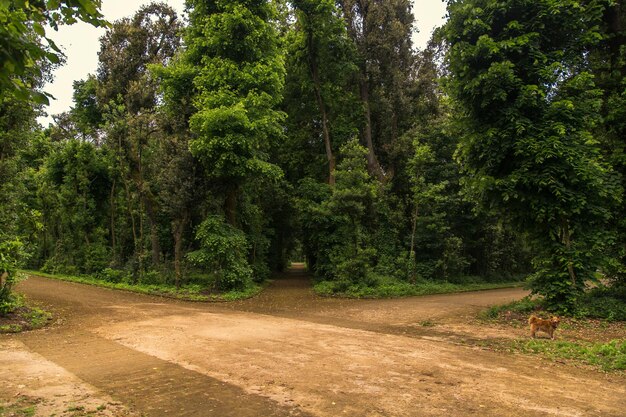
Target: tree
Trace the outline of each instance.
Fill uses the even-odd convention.
[[[368,171],[366,158],[367,150],[355,139],[342,146],[336,172],[337,180],[334,186],[318,183],[309,178],[303,179],[299,185],[299,196],[296,203],[299,213],[299,220],[302,231],[302,240],[309,265],[319,278],[332,281],[339,281],[343,283],[364,283],[370,276],[375,263],[377,252],[372,242],[372,237],[379,231],[376,227],[376,205],[379,192],[378,184]]]
[[[92,141],[99,142],[100,136],[99,131],[104,123],[103,116],[103,110],[98,101],[97,94],[99,85],[96,77],[90,74],[86,80],[82,80],[74,81],[73,86],[74,91],[73,95],[74,107],[71,113],[77,127],[83,134],[85,138],[91,138]]]
[[[411,2],[407,0],[341,0],[341,5],[349,34],[357,48],[359,73],[358,87],[364,110],[364,125],[362,131],[362,138],[368,150],[368,168],[380,179],[384,178],[385,166],[381,166],[380,153],[384,151],[383,147],[391,144],[410,127],[411,119],[409,90],[411,69],[414,61],[411,38],[413,31],[413,16]]]
[[[101,4],[100,0],[56,0],[44,2],[34,2],[23,0],[7,0],[0,2],[0,90],[1,94],[11,93],[21,100],[48,104],[48,95],[35,90],[39,81],[45,76],[46,67],[50,64],[57,64],[61,62],[62,52],[46,34],[45,25],[57,30],[59,25],[66,24],[72,24],[80,20],[96,26],[106,25],[99,10]]]
[[[151,3],[141,8],[130,18],[124,18],[114,22],[111,28],[101,39],[97,77],[99,83],[97,93],[100,104],[106,104],[121,97],[121,102],[132,115],[143,111],[155,108],[157,86],[150,77],[148,66],[152,64],[167,64],[179,48],[182,25],[175,11],[165,3]]]
[[[197,207],[202,205],[202,201],[206,196],[204,191],[205,187],[200,174],[201,170],[197,161],[191,154],[189,150],[189,136],[186,130],[177,129],[180,114],[176,114],[176,109],[172,107],[173,102],[161,109],[160,118],[161,130],[159,144],[156,154],[160,167],[156,174],[154,181],[159,190],[157,197],[161,213],[169,220],[173,242],[175,285],[179,287],[182,281],[183,246],[185,234],[191,224],[193,215]]]
[[[193,99],[196,111],[190,118],[190,129],[196,136],[191,142],[191,151],[204,165],[207,175],[221,185],[225,194],[224,211],[228,224],[237,225],[237,205],[239,190],[243,183],[252,176],[280,177],[280,169],[268,161],[268,153],[272,146],[282,135],[281,122],[285,116],[276,109],[281,100],[284,81],[284,65],[276,30],[271,21],[276,11],[269,1],[200,1],[192,0],[188,3],[190,24],[185,37],[186,50],[183,59],[184,65],[191,67],[194,72],[193,84],[196,90]]]
[[[293,4],[296,11],[297,21],[293,36],[288,42],[292,49],[290,53],[293,63],[289,69],[300,75],[299,91],[298,99],[303,100],[303,93],[309,95],[311,91],[317,105],[317,114],[314,120],[319,120],[328,166],[328,181],[331,185],[335,183],[335,157],[333,147],[331,120],[335,114],[346,110],[341,105],[341,99],[352,94],[348,83],[357,69],[354,63],[354,52],[348,39],[345,24],[338,11],[333,0],[294,0]]]
[[[343,227],[337,232],[346,239],[335,247],[331,255],[337,278],[341,280],[364,281],[370,269],[373,265],[376,251],[371,245],[368,238],[373,231],[373,223],[372,218],[375,214],[374,206],[378,189],[375,182],[368,172],[366,161],[367,150],[354,140],[341,147],[341,153],[343,158],[338,165],[337,174],[337,182],[327,203],[328,209],[332,216],[337,218],[338,222]]]
[[[610,216],[610,207],[620,198],[615,176],[600,156],[598,143],[590,132],[598,120],[600,94],[586,66],[586,50],[600,38],[597,25],[603,10],[598,2],[581,3],[562,0],[496,2],[492,0],[451,1],[448,8],[450,19],[444,30],[450,48],[447,56],[450,74],[447,88],[458,104],[459,122],[466,133],[461,140],[459,159],[464,171],[466,184],[502,215],[512,218],[521,229],[531,231],[541,254],[534,260],[536,271],[532,285],[533,291],[544,295],[551,307],[570,308],[586,282],[604,262],[603,249],[610,238],[606,232],[606,223]]]
[[[91,143],[72,138],[68,138],[54,146],[38,173],[38,196],[44,216],[43,220],[47,246],[42,250],[49,254],[42,268],[48,272],[75,273],[97,273],[109,265],[110,257],[109,248],[106,236],[107,201],[109,196],[110,180],[106,157],[103,150]]]
[[[621,186],[622,190],[626,189],[626,130],[626,11],[622,0],[607,2],[602,19],[601,29],[602,39],[598,45],[589,51],[590,60],[595,82],[598,88],[602,90],[602,105],[600,111],[602,122],[595,126],[594,134],[599,138],[606,158],[621,176]],[[617,231],[617,240],[614,248],[615,258],[614,264],[605,270],[607,277],[621,284],[626,284],[626,206],[623,204],[615,208],[613,225]]]
[[[78,84],[75,96],[78,100],[76,110],[87,125],[100,122],[102,111],[107,122],[107,141],[110,148],[114,150],[119,164],[118,170],[126,196],[133,235],[134,251],[140,265],[138,270],[143,271],[143,215],[145,211],[150,231],[152,265],[159,265],[161,250],[158,236],[157,199],[149,178],[158,171],[158,160],[151,166],[150,155],[158,129],[156,110],[158,85],[147,68],[151,65],[166,65],[174,55],[180,44],[181,23],[173,9],[163,3],[153,3],[143,7],[132,17],[118,20],[101,40],[96,95],[101,108],[100,113],[93,108],[92,79]],[[139,205],[137,217],[131,205]],[[134,202],[135,191],[137,198]]]
[[[245,259],[248,248],[248,244],[245,234],[240,230],[227,223],[219,216],[209,216],[200,225],[197,232],[197,237],[201,244],[200,249],[189,254],[191,261],[197,265],[205,268],[216,274],[216,284],[219,290],[239,290],[245,288],[250,282],[252,278],[252,270]]]
[[[0,194],[2,198],[0,209],[0,314],[7,313],[13,306],[12,286],[16,281],[17,268],[22,267],[27,259],[37,251],[36,238],[41,228],[41,212],[34,206],[33,167],[27,156],[35,154],[39,136],[36,132],[36,120],[37,110],[32,103],[16,96],[15,92],[5,91],[0,96]]]

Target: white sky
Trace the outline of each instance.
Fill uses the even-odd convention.
[[[83,79],[90,73],[95,73],[98,64],[99,38],[105,33],[105,29],[97,28],[81,22],[73,25],[61,27],[57,33],[49,29],[48,34],[63,51],[67,57],[66,64],[54,71],[54,81],[45,86],[45,91],[54,96],[57,100],[52,100],[46,111],[49,115],[56,114],[69,110],[72,105],[73,81]],[[445,13],[445,0],[413,0],[413,9],[416,19],[416,26],[419,31],[414,37],[414,44],[419,48],[424,48],[434,28],[443,24]],[[102,12],[107,20],[112,22],[121,18],[132,16],[143,4],[148,4],[154,0],[103,0]],[[184,0],[166,0],[181,16],[184,10]],[[52,121],[52,117],[39,117],[39,122],[46,127]]]

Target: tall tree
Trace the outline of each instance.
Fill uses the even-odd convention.
[[[603,248],[607,240],[605,223],[610,216],[610,206],[620,197],[615,177],[600,156],[598,143],[590,133],[597,121],[601,95],[586,67],[586,52],[600,37],[598,30],[603,9],[597,1],[582,3],[565,0],[518,1],[466,0],[450,2],[448,8],[450,19],[445,28],[445,36],[450,45],[448,56],[450,75],[447,88],[459,104],[457,112],[465,134],[461,141],[460,160],[466,175],[466,182],[503,215],[512,217],[520,227],[533,232],[540,254],[535,260],[536,273],[533,282],[533,290],[544,295],[550,304],[561,307],[570,305],[603,261]]]
[[[368,150],[368,164],[370,171],[380,179],[384,177],[385,166],[381,166],[380,155],[383,151],[383,147],[392,143],[409,127],[412,121],[407,110],[411,108],[407,95],[407,91],[414,57],[411,40],[414,18],[410,0],[341,0],[340,2],[350,35],[356,45],[359,55],[359,90],[364,109],[364,126],[362,130],[363,140]]]
[[[191,68],[194,74],[193,83],[196,90],[193,102],[197,111],[190,117],[190,129],[196,136],[191,142],[192,153],[203,163],[208,176],[220,184],[225,195],[224,212],[229,224],[235,226],[237,222],[237,205],[240,188],[251,176],[277,177],[281,175],[281,169],[267,161],[270,148],[282,135],[281,123],[285,115],[276,109],[281,100],[284,81],[284,63],[274,22],[275,10],[271,2],[258,0],[254,1],[230,1],[218,0],[210,1],[188,0],[190,25],[185,36],[186,51],[183,58],[184,64]]]
[[[191,229],[194,212],[203,207],[203,201],[206,197],[206,189],[198,162],[192,155],[189,148],[190,134],[188,127],[189,119],[194,112],[190,97],[194,94],[190,73],[181,67],[179,55],[166,66],[158,65],[151,67],[151,71],[158,78],[163,96],[163,103],[159,109],[160,140],[157,152],[160,168],[157,172],[156,180],[159,191],[158,195],[160,210],[170,222],[170,229],[173,240],[175,283],[178,288],[182,281],[183,250],[184,238],[187,230]]]
[[[133,211],[129,206],[136,254],[141,262],[143,242],[143,213],[146,213],[150,231],[152,261],[155,265],[159,263],[161,250],[158,235],[157,212],[157,201],[148,178],[152,168],[147,154],[158,130],[156,121],[157,85],[148,70],[148,65],[166,65],[179,47],[181,24],[174,10],[163,3],[154,3],[143,7],[133,17],[118,20],[101,40],[99,59],[97,96],[100,104],[109,106],[108,118],[109,124],[107,139],[111,148],[116,150],[122,182],[127,196],[127,204],[133,204],[131,186],[138,194],[139,214],[135,222]],[[79,95],[80,100],[76,108],[83,111],[83,116],[98,117],[89,108],[89,102],[85,103],[83,95]],[[83,90],[90,85],[88,80],[82,84]]]
[[[297,22],[293,37],[289,43],[292,47],[290,55],[295,63],[290,69],[304,74],[300,89],[307,93],[311,90],[317,105],[319,123],[328,165],[328,181],[331,185],[335,183],[335,149],[338,145],[333,143],[333,134],[331,125],[332,113],[341,111],[339,103],[341,96],[347,96],[351,94],[348,83],[357,69],[354,63],[355,56],[348,38],[344,21],[336,7],[334,0],[294,0],[293,4],[296,11]]]
[[[599,138],[606,156],[613,166],[621,175],[621,188],[626,190],[626,36],[626,9],[622,0],[607,2],[602,23],[602,41],[589,53],[596,84],[602,91],[602,106],[600,112],[602,116],[602,123],[598,124],[594,132]],[[615,248],[616,262],[606,274],[611,278],[615,279],[622,284],[626,284],[626,206],[623,204],[616,208],[614,225],[618,233],[618,237]]]

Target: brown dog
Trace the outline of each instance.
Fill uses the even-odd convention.
[[[555,316],[548,320],[540,318],[534,315],[531,315],[528,321],[529,325],[530,325],[531,337],[535,338],[535,335],[538,330],[548,333],[551,339],[554,339],[554,332],[560,322],[559,318]]]

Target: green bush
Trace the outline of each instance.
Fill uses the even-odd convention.
[[[626,287],[622,286],[617,286],[613,287],[599,287],[585,293],[579,300],[576,315],[584,317],[588,317],[604,319],[611,321],[626,321]]]
[[[74,265],[70,264],[64,259],[62,259],[58,256],[54,255],[46,260],[41,269],[44,272],[52,274],[75,275],[79,275],[80,271],[78,267]]]
[[[85,255],[82,269],[84,273],[94,273],[104,269],[110,264],[110,251],[104,242],[100,242],[87,245],[84,251]]]
[[[123,282],[126,274],[123,270],[109,268],[105,268],[95,275],[97,279],[101,279],[101,280],[113,283],[118,283]]]
[[[251,285],[253,272],[247,260],[248,244],[245,234],[240,230],[224,222],[220,216],[209,216],[197,229],[196,238],[200,243],[200,249],[188,254],[188,259],[195,265],[215,274],[217,278],[215,284],[218,289],[223,291],[234,290],[241,290]]]
[[[366,283],[367,277],[371,275],[373,259],[377,252],[371,248],[366,249],[358,249],[356,255],[351,257],[338,256],[334,261],[335,265],[335,275],[337,280],[358,283],[362,283],[367,286],[371,286]]]
[[[20,239],[7,239],[0,241],[0,314],[5,315],[12,311],[15,307],[15,297],[12,292],[13,287],[17,281],[17,267],[20,260],[24,255],[24,249]]]
[[[520,300],[506,304],[493,306],[482,312],[481,315],[486,318],[493,319],[497,318],[500,313],[507,311],[526,315],[542,308],[543,306],[542,301],[539,299],[527,296]]]
[[[162,285],[167,283],[167,275],[159,271],[154,270],[150,270],[145,272],[141,278],[141,283],[151,285]]]
[[[5,316],[9,314],[19,307],[19,303],[17,303],[15,297],[12,295],[11,295],[3,297],[0,301],[0,316]]]
[[[355,298],[388,298],[459,292],[511,287],[511,283],[480,283],[459,285],[443,282],[423,281],[415,284],[389,277],[385,277],[374,274],[370,274],[365,282],[356,282],[345,280],[326,280],[317,282],[314,286],[315,292],[323,296],[339,296]]]

